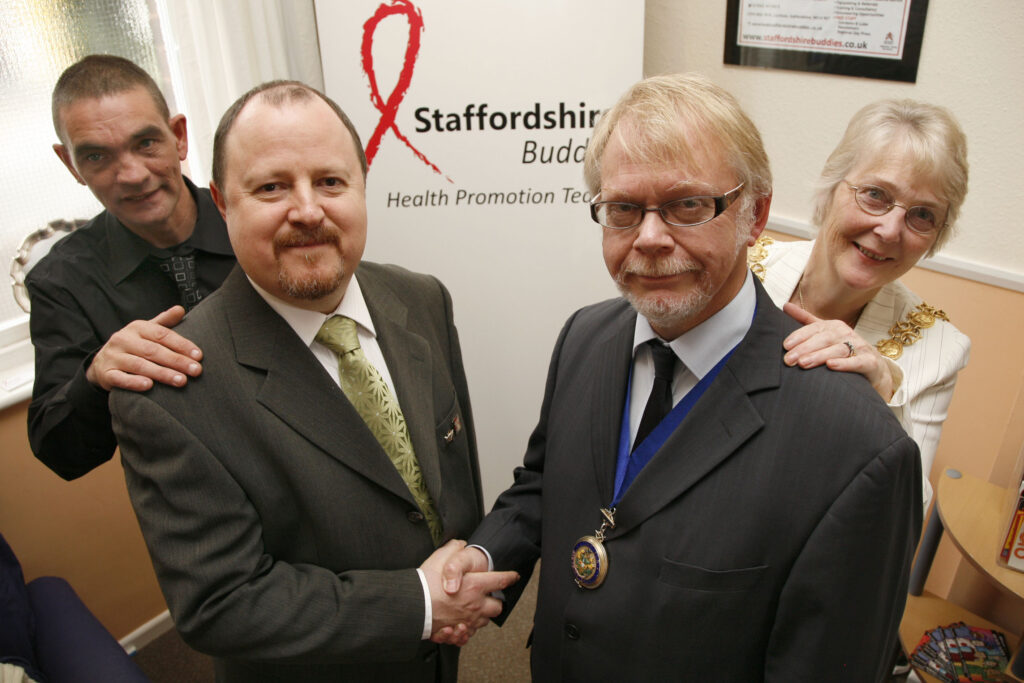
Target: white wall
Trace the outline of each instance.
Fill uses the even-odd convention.
[[[1024,285],[1024,231],[1020,227],[1018,199],[1024,192],[1021,168],[1024,140],[1024,3],[1008,0],[933,0],[929,5],[916,84],[802,72],[723,65],[726,3],[697,0],[646,0],[644,69],[646,75],[683,71],[700,71],[733,93],[761,129],[776,179],[772,216],[809,223],[811,186],[854,111],[872,100],[890,97],[907,97],[943,104],[957,116],[969,139],[970,189],[959,222],[959,231],[941,255],[981,272],[1001,271]]]

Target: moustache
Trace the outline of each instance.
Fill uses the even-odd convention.
[[[666,277],[691,272],[698,272],[703,270],[698,262],[676,256],[657,258],[649,258],[638,255],[632,255],[625,260],[620,271],[622,275],[635,275],[645,277]]]
[[[304,247],[320,245],[340,245],[341,238],[340,233],[337,229],[325,225],[321,225],[314,229],[289,233],[275,237],[273,244],[275,254],[278,254],[285,249],[297,247]]]

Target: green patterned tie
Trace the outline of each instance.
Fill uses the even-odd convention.
[[[359,344],[355,320],[336,314],[325,321],[315,337],[317,341],[337,354],[341,388],[390,458],[415,499],[427,522],[435,545],[439,545],[442,537],[442,524],[424,481],[411,441],[405,419],[397,402],[380,373],[367,359]]]

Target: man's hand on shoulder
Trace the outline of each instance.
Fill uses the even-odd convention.
[[[173,306],[150,320],[135,320],[111,336],[105,345],[96,354],[86,373],[86,378],[94,385],[108,391],[114,387],[134,391],[146,391],[153,386],[154,381],[178,387],[183,386],[189,377],[197,377],[201,372],[202,352],[196,345],[170,329],[183,319],[186,310],[181,306]]]

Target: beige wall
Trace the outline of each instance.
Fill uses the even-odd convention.
[[[951,467],[1006,487],[1018,453],[1024,441],[1024,355],[1020,351],[1020,340],[1024,338],[1024,294],[959,279],[916,268],[902,280],[929,303],[944,309],[954,323],[972,338],[971,360],[959,379],[931,475],[933,486],[945,468]],[[944,539],[938,553],[926,589],[956,602],[1018,634],[1024,631],[1024,601],[995,589],[964,560],[948,540]]]
[[[166,609],[128,497],[118,456],[86,476],[67,483],[36,460],[29,449],[26,429],[27,403],[21,403],[0,412],[0,443],[4,444],[0,459],[0,530],[20,559],[27,581],[42,575],[56,575],[67,579],[79,595],[116,638],[123,637]]]

